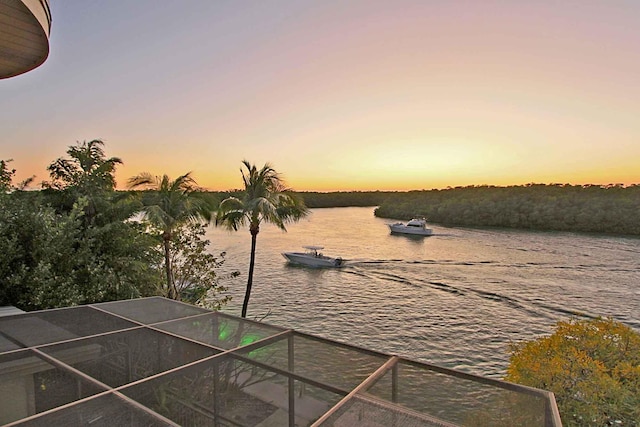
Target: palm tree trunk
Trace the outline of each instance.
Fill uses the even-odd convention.
[[[249,267],[248,278],[244,300],[242,308],[242,312],[241,317],[246,318],[249,300],[251,292],[255,262],[255,256],[257,236],[259,229],[255,230],[251,229],[252,242],[251,243],[250,265]]]
[[[168,298],[176,300],[179,300],[173,279],[171,264],[170,255],[170,244],[169,239],[164,238],[164,243],[165,267],[167,282]]]

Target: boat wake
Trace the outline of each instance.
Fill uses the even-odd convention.
[[[483,261],[464,262],[449,260],[442,261],[428,260],[411,261],[397,260],[366,260],[350,260],[347,264],[350,268],[343,269],[341,273],[352,274],[366,278],[372,283],[393,283],[405,285],[418,289],[427,288],[463,298],[478,298],[491,303],[504,305],[510,309],[520,311],[536,317],[542,317],[553,320],[557,320],[568,316],[582,318],[595,318],[599,316],[583,311],[561,306],[537,297],[516,296],[498,291],[483,289],[485,284],[493,288],[509,284],[503,280],[485,278],[482,282],[471,283],[467,280],[454,285],[441,280],[432,280],[426,271],[426,277],[417,276],[409,267],[418,264],[429,266],[439,265],[446,266],[479,266],[491,264],[495,267],[514,268],[535,268],[540,266],[536,263],[514,264],[502,264],[496,261],[487,260]],[[392,271],[396,272],[405,270],[407,275],[390,273],[379,269],[393,263]],[[548,268],[555,268],[561,266],[544,266]],[[408,268],[403,268],[401,264],[406,264]],[[513,286],[509,289],[513,292]]]

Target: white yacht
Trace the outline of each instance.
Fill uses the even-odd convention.
[[[392,224],[387,224],[391,231],[391,233],[406,234],[412,235],[429,236],[433,234],[433,230],[427,227],[426,226],[426,220],[414,218],[405,224],[400,222]]]
[[[305,252],[285,252],[281,254],[291,263],[314,267],[341,267],[343,264],[343,259],[339,257],[336,258],[323,255],[320,251],[325,248],[319,246],[304,246]]]

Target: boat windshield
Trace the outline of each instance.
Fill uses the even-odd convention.
[[[324,248],[320,246],[302,246],[307,250],[307,254],[311,255],[315,257],[322,257],[322,253],[320,252],[318,252]]]

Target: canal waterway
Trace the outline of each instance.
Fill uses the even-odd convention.
[[[390,234],[386,224],[393,221],[374,217],[372,208],[312,209],[310,217],[289,226],[286,233],[270,225],[263,225],[258,236],[256,267],[248,317],[328,338],[467,372],[498,378],[503,376],[508,365],[509,344],[549,334],[558,321],[607,315],[640,331],[640,238],[549,232],[452,228],[433,225],[434,236],[418,238]],[[211,226],[207,234],[213,253],[227,252],[224,271],[239,270],[242,276],[232,282],[225,282],[233,299],[223,311],[239,315],[247,277],[251,236],[247,229],[231,232]],[[347,261],[341,269],[315,269],[288,265],[281,252],[300,250],[303,245],[322,245],[326,255],[340,256]]]

